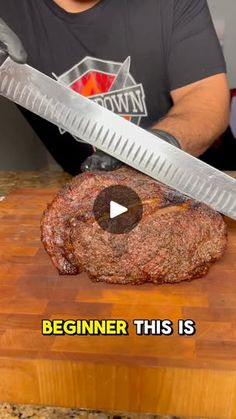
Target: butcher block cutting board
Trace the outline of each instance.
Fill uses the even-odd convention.
[[[236,223],[228,219],[229,243],[225,256],[211,268],[210,272],[205,278],[175,285],[161,285],[125,286],[92,283],[85,274],[74,276],[59,276],[41,245],[39,225],[42,212],[57,190],[47,189],[19,189],[8,196],[0,205],[0,400],[18,403],[29,403],[119,411],[145,412],[193,417],[236,418]],[[128,321],[130,335],[122,336],[67,336],[43,336],[41,332],[42,319],[122,319]],[[173,334],[169,336],[151,335],[144,336],[135,334],[134,319],[168,319],[173,322]],[[194,336],[179,336],[177,325],[179,319],[190,319],[195,322],[196,332]]]

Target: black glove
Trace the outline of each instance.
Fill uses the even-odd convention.
[[[90,156],[83,162],[81,166],[81,170],[82,172],[91,171],[95,171],[99,170],[104,171],[112,171],[117,169],[123,165],[123,163],[111,156],[105,153],[100,150],[96,150],[94,154]]]
[[[99,150],[97,150],[94,154],[90,156],[82,163],[81,168],[81,172],[91,171],[95,171],[99,170],[104,171],[112,171],[117,169],[123,165],[123,163],[116,159]],[[157,136],[163,140],[181,149],[181,147],[178,141],[175,137],[168,133],[164,131],[156,129],[149,129],[148,131],[153,134]]]
[[[15,61],[19,63],[25,63],[27,58],[27,55],[25,50],[20,40],[16,34],[12,31],[4,21],[0,18],[0,64],[3,62],[8,55]]]
[[[153,128],[148,130],[151,133],[157,136],[168,143],[181,149],[181,146],[178,140],[172,135],[165,131]]]

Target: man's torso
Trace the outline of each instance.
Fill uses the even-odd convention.
[[[8,0],[6,8],[1,6],[1,15],[12,28],[20,37],[28,53],[28,63],[39,70],[67,85],[80,93],[90,97],[96,96],[99,103],[145,127],[149,126],[167,113],[171,105],[166,72],[165,53],[167,33],[171,31],[171,7],[163,23],[163,1],[147,0],[144,5],[138,0],[104,0],[85,12],[78,14],[67,13],[58,6],[51,0],[21,0],[20,6],[16,6],[15,0]],[[116,76],[122,72],[122,64],[124,68],[124,78],[115,84]],[[127,61],[130,56],[130,66]]]

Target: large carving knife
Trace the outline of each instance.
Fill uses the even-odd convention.
[[[0,68],[0,94],[76,136],[132,167],[173,188],[185,194],[210,206],[216,210],[236,220],[236,180],[165,142],[148,132],[133,124],[64,86],[28,65],[20,65],[7,58]]]

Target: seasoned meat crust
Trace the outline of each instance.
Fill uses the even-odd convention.
[[[161,283],[174,283],[201,277],[207,273],[211,264],[222,256],[227,246],[227,238],[226,225],[222,216],[205,205],[188,198],[144,175],[125,166],[113,172],[100,172],[84,173],[76,177],[61,190],[57,194],[44,213],[41,224],[41,233],[42,241],[55,266],[61,274],[77,274],[85,270],[92,280],[124,284],[141,284],[146,282]],[[103,230],[94,219],[93,210],[93,205],[97,196],[103,189],[113,185],[124,185],[133,189],[141,198],[143,205],[143,217],[140,223],[129,233],[115,235]]]

